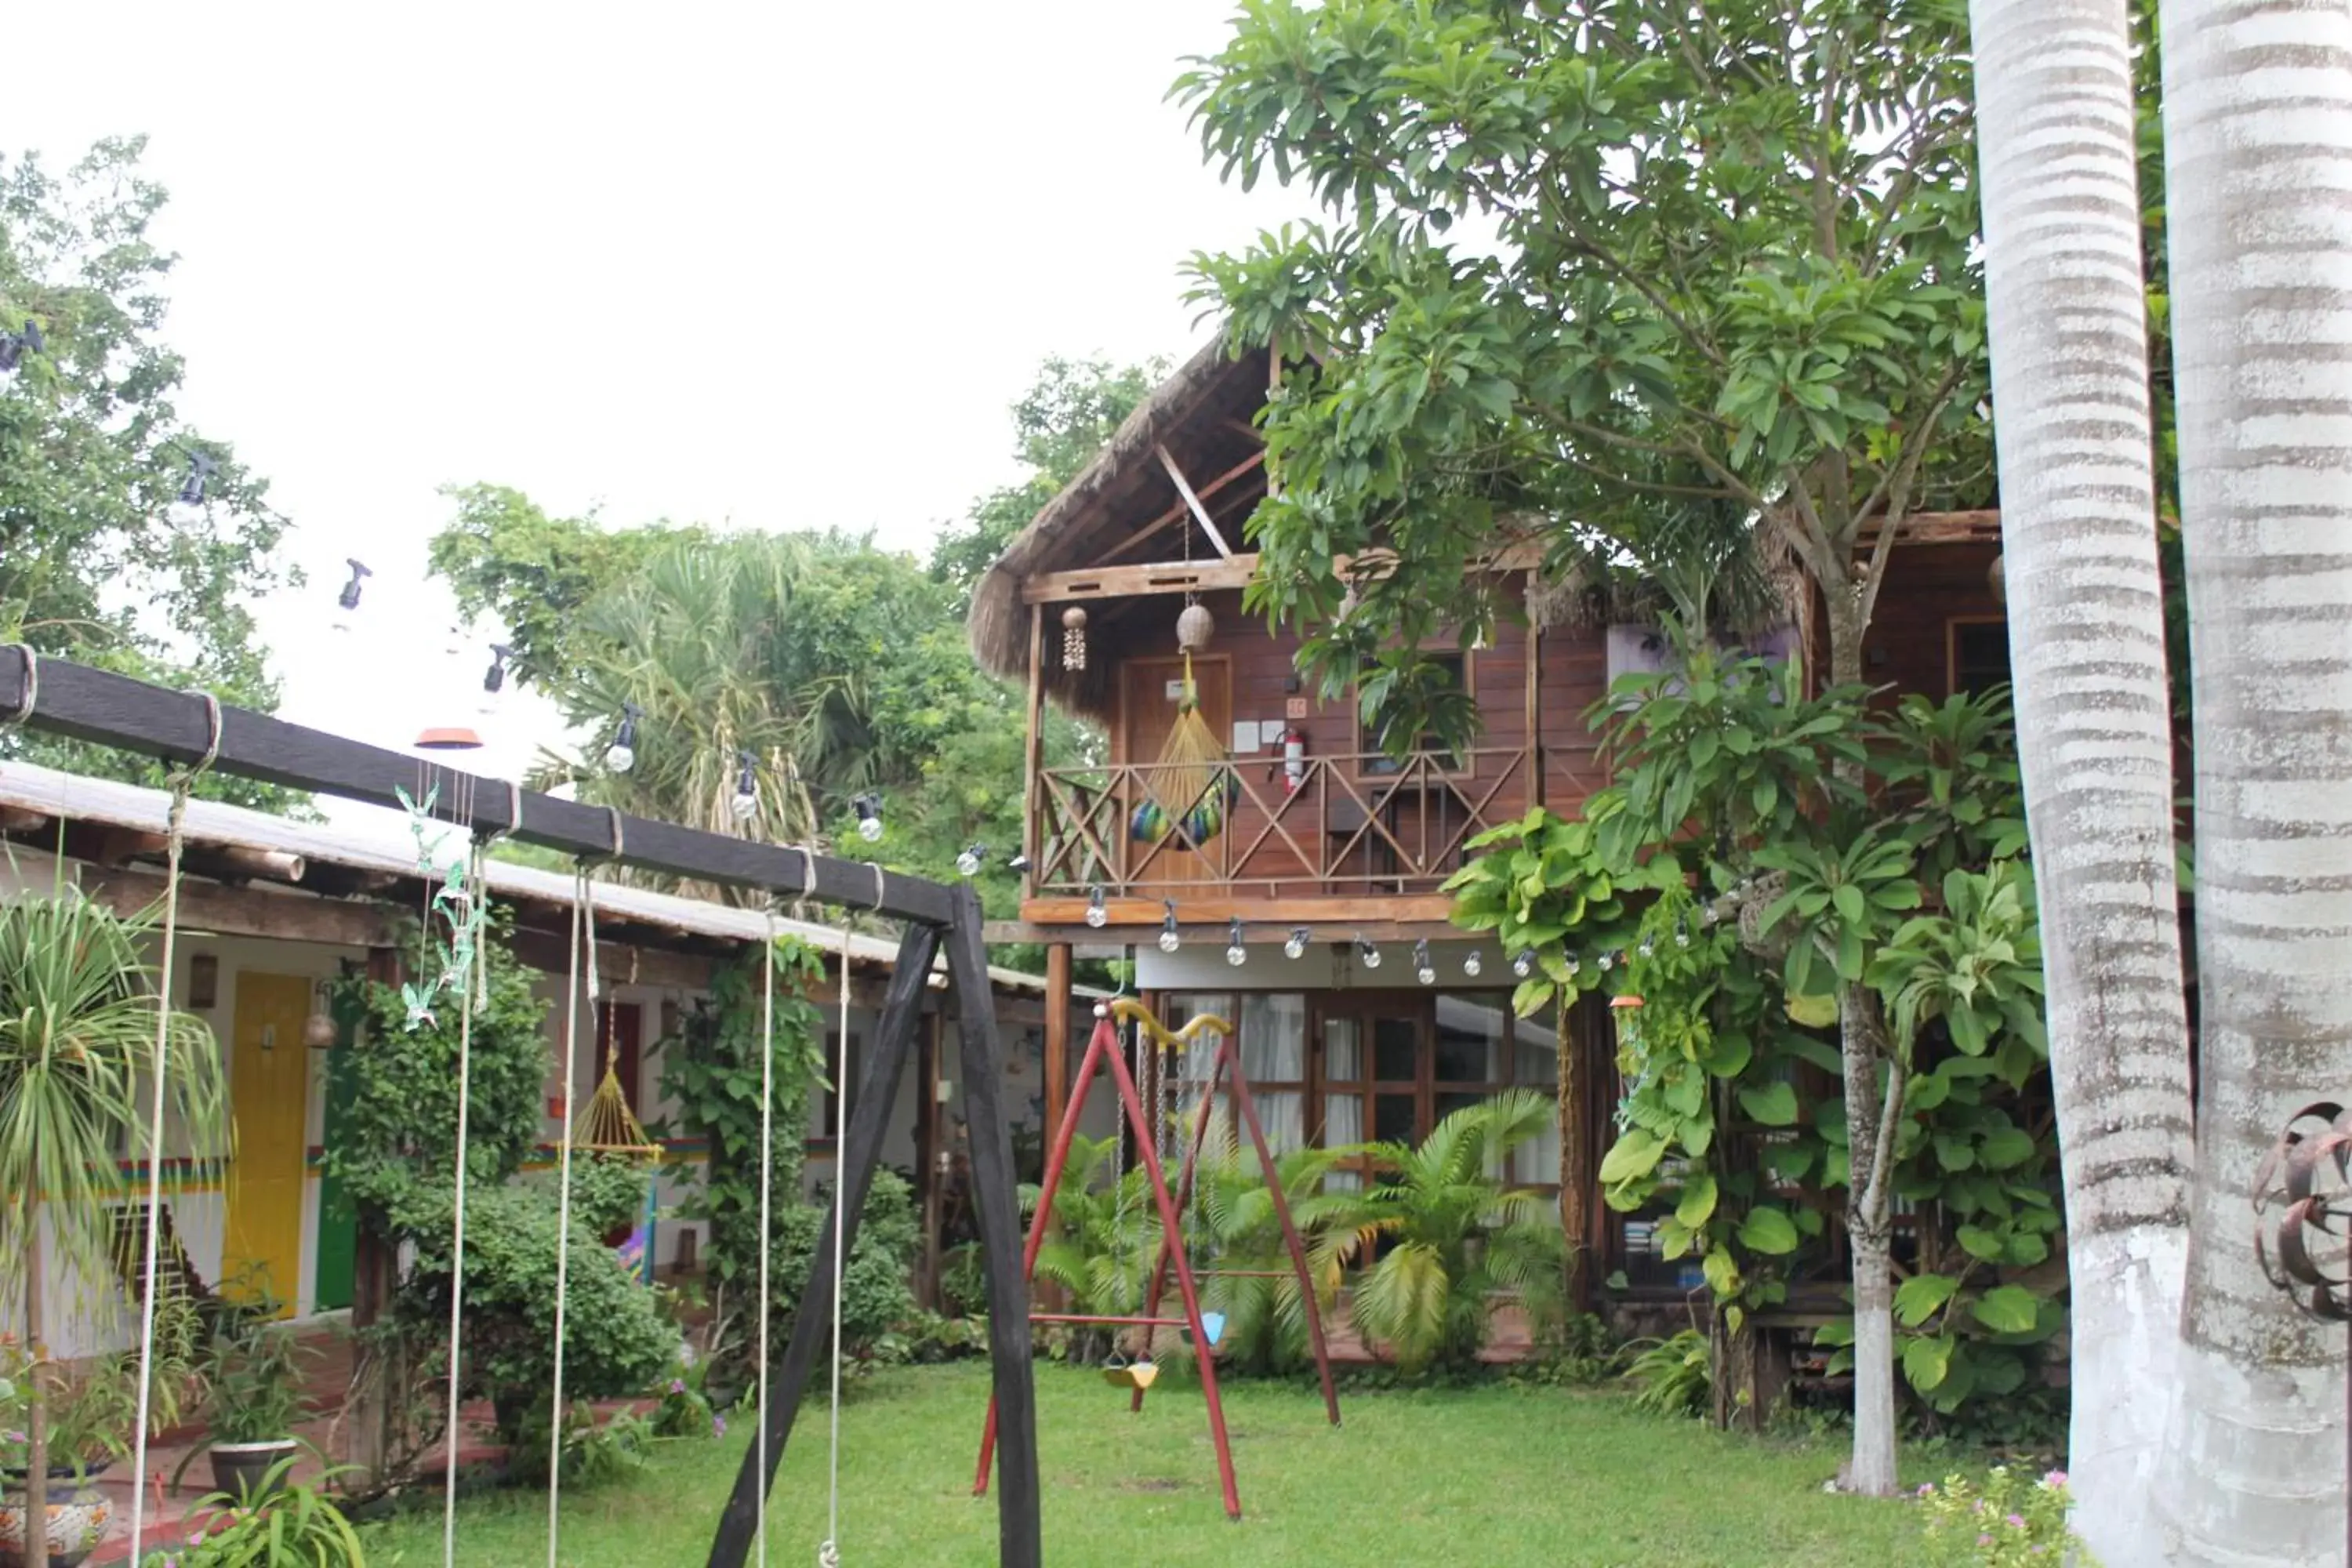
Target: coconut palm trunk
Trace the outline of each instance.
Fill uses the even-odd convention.
[[[2261,1152],[2302,1102],[2352,1094],[2352,12],[2339,0],[2165,0],[2161,12],[2176,388],[2194,698],[2198,952],[2201,1012],[2198,1155],[2178,1398],[2156,1493],[2172,1563],[2332,1565],[2345,1561],[2344,1328],[2300,1315],[2256,1268],[2249,1197]]]
[[[2173,834],[2172,736],[2155,506],[2132,54],[2126,0],[1971,0],[1977,116],[2006,588],[2019,745],[2040,910],[2053,1078],[2063,1160],[2072,1309],[2070,1468],[2081,1500],[2075,1525],[2103,1562],[2150,1563],[2158,1556],[2147,1498],[2168,1409],[2184,1274],[2191,1157],[2188,1054]]]

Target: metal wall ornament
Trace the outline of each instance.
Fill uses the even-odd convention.
[[[2265,1276],[2304,1312],[2326,1321],[2352,1322],[2352,1112],[2333,1102],[2317,1102],[2302,1108],[2289,1121],[2257,1172],[2252,1203],[2257,1221],[2255,1251]]]

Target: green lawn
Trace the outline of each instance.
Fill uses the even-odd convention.
[[[1198,1390],[1163,1383],[1138,1418],[1096,1373],[1039,1365],[1045,1562],[1054,1568],[1218,1568],[1325,1563],[1640,1568],[1885,1568],[1918,1561],[1917,1526],[1909,1507],[1823,1494],[1841,1455],[1835,1445],[1761,1443],[1636,1415],[1613,1394],[1506,1388],[1343,1395],[1344,1430],[1330,1430],[1311,1389],[1242,1384],[1227,1394],[1244,1520],[1223,1519]],[[983,1365],[887,1372],[859,1389],[844,1411],[842,1559],[858,1568],[994,1563],[995,1510],[968,1494],[987,1383]],[[698,1568],[743,1447],[748,1419],[724,1440],[665,1444],[652,1469],[628,1482],[565,1500],[562,1562],[575,1568]],[[824,1521],[824,1410],[809,1408],[782,1471],[771,1517],[771,1563],[813,1563]],[[461,1505],[457,1561],[468,1568],[536,1568],[546,1562],[544,1494],[501,1492]],[[428,1568],[441,1561],[438,1508],[375,1532],[371,1564]]]

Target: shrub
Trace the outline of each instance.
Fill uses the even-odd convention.
[[[543,1184],[469,1192],[464,1302],[466,1372],[460,1386],[494,1402],[501,1436],[511,1440],[535,1409],[544,1408],[552,1386],[559,1223],[554,1194]],[[575,1213],[572,1221],[564,1339],[566,1393],[590,1398],[633,1395],[655,1387],[677,1354],[677,1334],[654,1291],[642,1284]],[[417,1248],[415,1263],[395,1299],[399,1319],[424,1344],[433,1344],[447,1324],[452,1215],[446,1199],[436,1208],[413,1200],[404,1210],[406,1233]]]
[[[1711,1350],[1706,1337],[1692,1328],[1662,1340],[1635,1341],[1625,1348],[1631,1357],[1622,1377],[1640,1385],[1633,1400],[1634,1407],[1657,1415],[1691,1416],[1706,1407],[1711,1389]]]
[[[2052,1469],[2037,1480],[2004,1466],[1992,1468],[1980,1485],[1955,1474],[1940,1486],[1922,1485],[1917,1495],[1927,1516],[1926,1532],[1935,1563],[1983,1565],[1987,1568],[2019,1568],[2067,1562],[2080,1568],[2098,1568],[2095,1559],[2066,1525],[2073,1500],[2065,1472]]]
[[[908,1184],[892,1171],[877,1170],[845,1261],[841,1299],[845,1355],[862,1360],[870,1356],[885,1336],[916,1316],[908,1274],[920,1233]],[[830,1246],[825,1207],[797,1203],[778,1215],[771,1287],[772,1320],[788,1319],[797,1311],[802,1289],[820,1252]],[[780,1342],[786,1327],[775,1321],[770,1332]]]

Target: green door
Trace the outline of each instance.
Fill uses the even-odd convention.
[[[315,1310],[323,1311],[350,1308],[353,1299],[356,1244],[356,1214],[340,1181],[331,1173],[321,1173],[314,1292]],[[322,1147],[332,1150],[341,1135],[353,1092],[349,1069],[358,1018],[357,1011],[339,1005],[335,1011],[337,1039],[329,1054]]]

